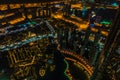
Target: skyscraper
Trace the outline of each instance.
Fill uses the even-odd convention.
[[[115,19],[113,24],[111,30],[107,39],[104,47],[98,62],[97,61],[98,65],[96,65],[96,68],[92,77],[91,80],[118,80],[120,79],[119,74],[120,76],[120,8],[119,8]]]

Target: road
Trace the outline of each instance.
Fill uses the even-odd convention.
[[[63,18],[63,13],[62,12],[58,12],[54,14],[52,14],[52,17],[57,19],[64,20],[66,22],[71,23],[77,26],[78,28],[78,30],[87,30],[88,26],[89,26],[89,22],[82,19],[73,15],[72,15],[69,17],[77,20],[78,21],[72,20],[70,20],[64,17]],[[106,31],[99,26],[101,29],[101,34],[105,36],[108,36],[108,31]],[[91,28],[91,31],[96,32],[98,32],[98,29],[96,28]],[[98,25],[102,25],[100,24],[95,24]]]

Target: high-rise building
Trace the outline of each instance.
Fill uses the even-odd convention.
[[[115,19],[113,24],[111,30],[107,39],[104,47],[98,62],[97,61],[98,65],[97,63],[95,70],[94,71],[94,73],[92,77],[91,80],[119,80],[120,78],[119,74],[120,76],[120,7],[117,13],[116,18],[117,19]]]

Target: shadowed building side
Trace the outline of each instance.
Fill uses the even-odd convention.
[[[93,77],[92,75],[91,80],[119,80],[120,78],[118,75],[120,75],[120,70],[119,72],[120,66],[119,67],[120,61],[120,56],[119,52],[120,42],[120,8],[119,8],[115,19],[110,32],[104,47],[99,59],[98,63],[97,61],[98,65],[97,63],[95,70],[94,71]]]

